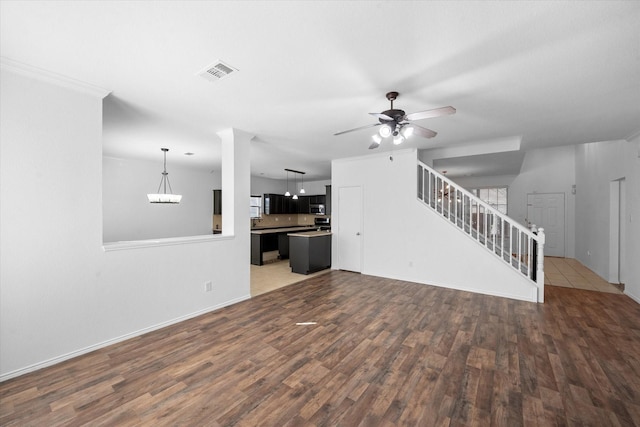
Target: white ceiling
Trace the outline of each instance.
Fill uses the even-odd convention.
[[[402,146],[423,149],[471,145],[475,142],[515,136],[521,138],[523,149],[627,138],[640,131],[640,1],[543,2],[403,1],[253,1],[137,1],[0,1],[0,54],[5,58],[83,81],[113,91],[105,101],[104,153],[112,156],[161,159],[160,147],[170,147],[168,160],[210,169],[219,167],[219,140],[215,132],[234,127],[256,135],[252,143],[252,174],[283,179],[285,167],[308,172],[306,180],[329,178],[331,159],[369,154],[371,129],[333,137],[336,132],[376,122],[368,113],[388,110],[387,91],[401,92],[394,106],[409,113],[448,105],[455,106],[458,114],[418,122],[440,133],[433,140],[413,137]],[[239,69],[237,74],[213,84],[196,74],[219,59]],[[389,142],[378,150],[391,150]]]

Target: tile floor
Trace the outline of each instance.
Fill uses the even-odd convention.
[[[595,291],[621,294],[623,292],[615,286],[609,283],[575,259],[567,258],[545,257],[545,285],[549,285],[582,289]]]
[[[265,264],[261,266],[251,265],[250,273],[251,279],[251,288],[250,292],[252,297],[277,289],[281,287],[290,285],[315,276],[329,272],[332,269],[326,269],[312,274],[306,275],[291,272],[288,258],[287,260],[277,260],[277,251],[263,253],[263,259]]]
[[[620,290],[574,259],[566,258],[545,257],[545,285],[568,287],[603,292],[622,294]],[[314,276],[326,273],[332,270],[328,269],[309,275],[303,275],[291,272],[288,260],[277,260],[277,250],[272,253],[268,252],[264,254],[265,265],[261,266],[251,265],[251,295],[255,296],[286,286],[293,284]]]

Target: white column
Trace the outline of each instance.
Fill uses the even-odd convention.
[[[222,173],[221,172],[222,189],[222,234],[240,236],[246,235],[249,239],[250,230],[249,205],[250,199],[250,162],[246,159],[250,159],[250,141],[254,136],[243,131],[235,129],[228,129],[217,133],[221,139]]]

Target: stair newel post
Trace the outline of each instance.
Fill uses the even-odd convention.
[[[545,237],[544,228],[537,228],[537,262],[536,279],[538,290],[538,302],[544,302],[544,251]]]

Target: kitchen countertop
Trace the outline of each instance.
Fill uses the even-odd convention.
[[[279,227],[281,228],[274,227],[272,228],[254,229],[251,230],[251,234],[262,234],[283,233],[296,232],[300,231],[311,230],[315,227],[311,226],[296,226],[294,227]]]
[[[324,230],[322,231],[314,230],[316,231],[301,232],[293,233],[289,233],[288,236],[293,237],[304,237],[311,238],[315,237],[328,236],[332,235],[332,233],[333,232]]]

